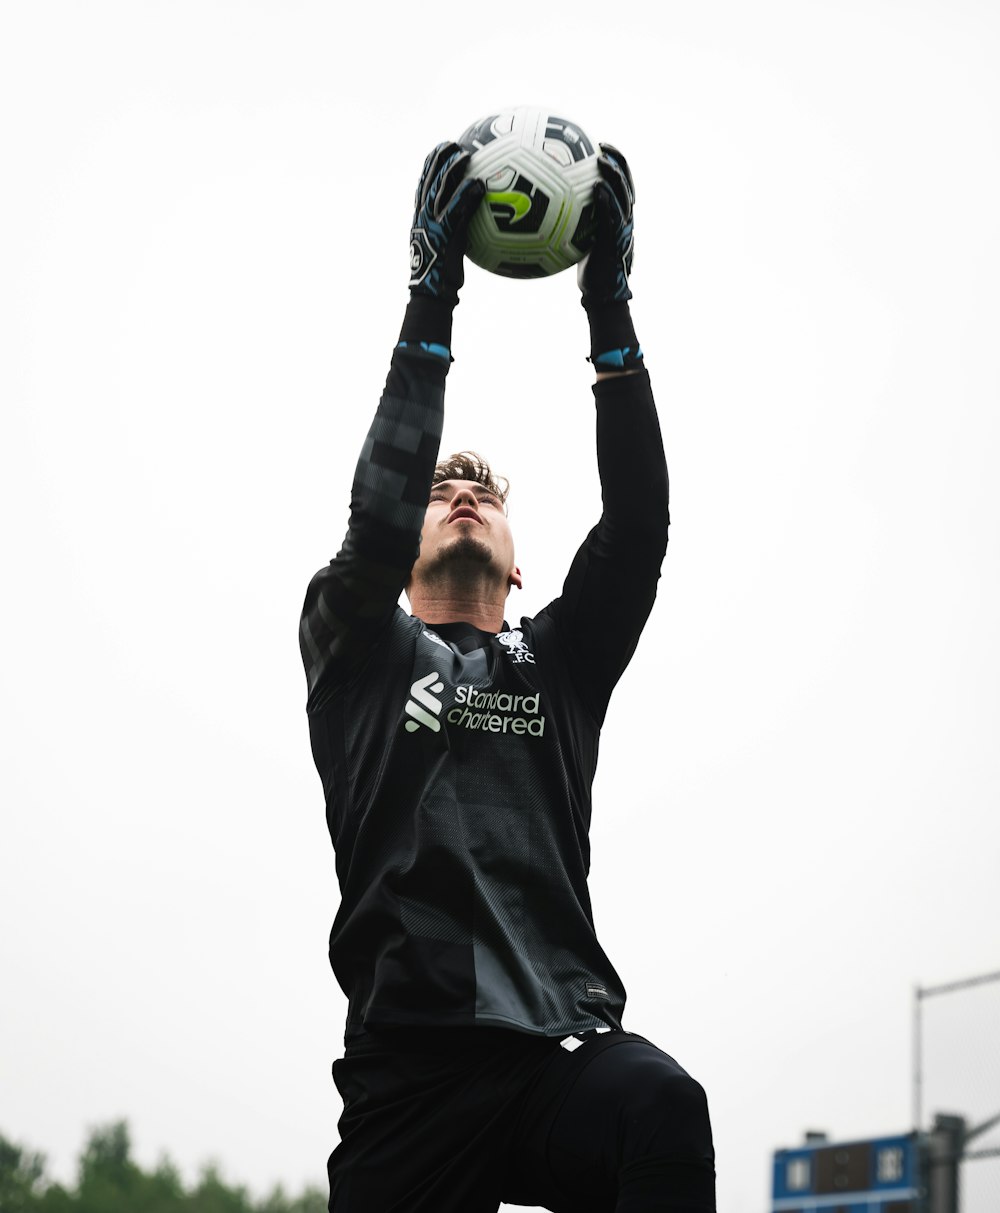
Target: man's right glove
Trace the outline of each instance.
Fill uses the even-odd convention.
[[[582,293],[582,304],[589,312],[592,308],[627,302],[632,296],[628,282],[633,260],[633,213],[635,191],[631,173],[624,157],[613,145],[601,143],[598,167],[602,179],[594,185],[594,199],[596,210],[596,236],[591,250],[578,268],[578,283]]]
[[[632,176],[624,156],[611,145],[602,143],[598,166],[602,178],[595,185],[596,233],[593,246],[578,268],[578,281],[590,325],[591,345],[590,360],[598,372],[638,371],[644,366],[643,355],[635,334],[628,303],[632,297],[629,281],[633,258],[633,212],[635,192]]]
[[[478,179],[465,177],[470,154],[454,143],[438,144],[427,158],[417,187],[410,248],[410,291],[413,298],[426,297],[454,307],[458,300],[458,292],[464,284],[464,256],[470,222],[485,193],[485,184]]]

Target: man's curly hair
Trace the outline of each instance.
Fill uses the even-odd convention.
[[[461,451],[436,464],[432,482],[432,486],[447,480],[464,480],[479,483],[498,497],[505,506],[510,490],[509,482],[506,478],[495,476],[488,463],[478,453],[471,451]]]

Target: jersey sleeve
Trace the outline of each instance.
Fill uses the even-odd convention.
[[[391,617],[419,553],[420,537],[442,432],[445,375],[449,364],[439,356],[412,348],[396,348],[378,409],[363,446],[353,482],[349,526],[340,552],[309,582],[300,622],[300,649],[308,681],[307,711],[315,711],[330,692],[349,680],[366,661]]]
[[[570,653],[579,689],[599,723],[603,719],[614,687],[629,663],[653,605],[668,538],[669,492],[666,460],[648,373],[644,370],[636,374],[604,379],[594,385],[597,411],[597,454],[602,493],[602,515],[575,555],[560,596],[545,609]]]

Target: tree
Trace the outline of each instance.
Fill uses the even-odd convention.
[[[77,1213],[139,1213],[138,1197],[142,1179],[140,1169],[131,1161],[131,1143],[127,1124],[121,1120],[105,1126],[92,1129],[80,1159]]]
[[[242,1187],[234,1189],[228,1187],[222,1180],[216,1165],[210,1164],[204,1168],[198,1186],[191,1194],[190,1213],[252,1213],[252,1207],[249,1202],[246,1191]]]
[[[33,1202],[40,1191],[44,1176],[45,1160],[42,1154],[27,1151],[0,1135],[0,1213],[19,1213],[35,1208]]]
[[[318,1189],[308,1188],[297,1198],[288,1197],[279,1184],[266,1199],[257,1206],[255,1213],[327,1213],[327,1199]]]
[[[279,1184],[267,1198],[255,1203],[244,1187],[225,1184],[216,1165],[206,1165],[195,1187],[186,1192],[180,1174],[169,1158],[163,1156],[153,1171],[145,1172],[132,1160],[130,1133],[124,1120],[91,1129],[79,1159],[77,1189],[69,1190],[45,1178],[45,1158],[0,1136],[0,1213],[326,1213],[326,1199],[318,1189],[309,1188],[297,1197],[288,1197]]]

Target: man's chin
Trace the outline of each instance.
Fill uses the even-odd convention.
[[[479,581],[485,576],[489,576],[494,560],[492,549],[475,535],[461,534],[438,550],[423,569],[422,579],[429,582],[442,581],[456,582]]]
[[[464,531],[440,550],[437,563],[444,565],[465,561],[477,565],[491,564],[493,557],[493,553],[489,546],[474,534]]]

